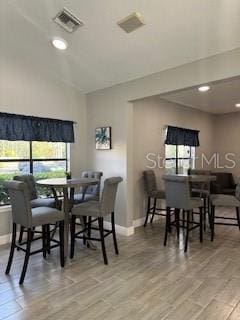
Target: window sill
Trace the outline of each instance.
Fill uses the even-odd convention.
[[[0,213],[5,212],[10,212],[11,210],[11,206],[9,205],[5,205],[7,206],[1,206],[0,209]]]

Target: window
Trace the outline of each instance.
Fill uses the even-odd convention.
[[[194,168],[195,164],[195,147],[186,146],[180,145],[167,145],[166,143],[165,148],[165,166],[166,172],[171,174],[175,173],[180,174],[187,174],[188,169],[190,168]]]
[[[3,186],[3,181],[11,179],[18,174],[22,174],[33,173],[36,179],[35,180],[56,177],[64,177],[65,173],[68,169],[68,161],[67,144],[60,142],[38,142],[16,141],[12,141],[0,140],[0,205],[4,205],[9,204],[8,196]],[[39,189],[40,196],[44,196],[44,189]]]

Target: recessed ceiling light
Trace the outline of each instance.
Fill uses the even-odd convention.
[[[60,38],[53,38],[51,42],[52,42],[52,45],[56,48],[60,50],[64,50],[67,49],[68,45],[66,41],[64,39]]]
[[[235,107],[240,108],[240,103],[236,103],[235,106]]]
[[[206,92],[210,90],[210,86],[205,85],[207,86],[202,86],[198,88],[198,91],[202,92]]]

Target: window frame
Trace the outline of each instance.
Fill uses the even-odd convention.
[[[70,158],[69,156],[70,152],[69,145],[68,143],[65,143],[65,157],[63,158],[33,158],[33,142],[35,142],[36,141],[28,141],[29,145],[29,157],[25,158],[17,158],[11,159],[1,158],[0,156],[0,163],[5,163],[10,162],[14,163],[15,162],[25,162],[29,163],[29,173],[34,175],[34,169],[33,171],[34,162],[55,161],[65,161],[66,166],[65,167],[66,172],[68,171],[69,167]],[[0,208],[5,207],[10,205],[8,204],[1,204],[0,202]],[[46,141],[42,141],[43,142],[48,142]],[[37,141],[37,142],[41,142],[41,141]],[[0,171],[1,173],[1,169]]]
[[[176,157],[165,157],[165,162],[169,160],[175,160],[175,174],[178,174],[179,172],[179,159],[180,161],[183,160],[188,160],[192,162],[195,159],[192,156],[192,148],[196,148],[192,146],[183,146],[185,147],[189,147],[190,149],[189,157],[178,157],[178,147],[179,149],[180,145],[174,145],[176,149]],[[168,146],[169,145],[165,144],[165,156],[166,154],[166,146]],[[194,165],[193,166],[194,168]],[[166,166],[165,167],[166,169]]]

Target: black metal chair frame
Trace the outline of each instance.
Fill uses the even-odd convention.
[[[193,218],[192,214],[197,214],[191,210],[182,210],[182,219],[180,218],[181,210],[177,209],[173,210],[175,215],[175,219],[171,222],[171,208],[167,207],[166,222],[165,229],[164,246],[166,246],[168,237],[169,230],[171,229],[171,226],[175,226],[177,230],[177,236],[179,239],[180,232],[180,228],[186,230],[184,252],[187,252],[189,235],[189,232],[197,228],[200,228],[200,232],[199,237],[201,243],[203,240],[203,209],[201,206],[199,209],[199,222],[196,222]],[[185,212],[187,216],[187,218],[185,218]]]
[[[108,260],[106,252],[105,243],[105,238],[111,234],[112,234],[113,238],[114,247],[116,255],[120,254],[119,253],[117,242],[115,227],[115,221],[114,212],[112,212],[111,215],[111,220],[112,230],[105,229],[104,226],[104,218],[100,217],[92,219],[92,217],[88,216],[88,222],[87,220],[87,216],[83,217],[85,218],[85,228],[81,229],[80,231],[76,232],[75,227],[76,229],[76,218],[79,216],[73,215],[72,215],[70,224],[72,225],[70,226],[71,232],[71,243],[70,258],[72,259],[74,256],[75,243],[75,239],[82,239],[84,244],[85,244],[87,240],[101,242],[102,251],[104,262],[107,266]],[[100,232],[100,238],[93,237],[91,236],[91,232],[92,230],[96,230]],[[98,227],[92,225],[92,223],[98,221]],[[87,236],[85,235],[86,233],[87,231]]]
[[[155,215],[164,216],[165,218],[166,214],[160,213],[162,211],[166,212],[166,209],[164,208],[158,208],[156,207],[157,201],[158,198],[157,198],[152,197],[148,196],[148,200],[147,209],[146,217],[145,219],[144,226],[145,228],[148,222],[149,215],[153,214],[152,215],[150,222],[151,223],[152,223]],[[153,205],[151,208],[151,201],[153,199]],[[159,200],[163,200],[164,199],[160,199],[159,197]]]
[[[54,200],[55,198],[55,208],[59,210],[61,210],[62,204],[61,200],[59,200],[59,196],[57,195],[57,191],[53,188],[51,188],[53,195]],[[18,242],[20,244],[22,244],[22,240],[24,232],[27,232],[27,229],[22,226],[21,225],[20,230]],[[53,227],[54,225],[53,231],[52,229],[53,233],[52,239],[54,235],[58,227],[59,226],[54,224]],[[40,231],[34,231],[33,238],[35,233],[38,234],[42,234],[42,232]],[[40,236],[36,238],[31,241],[42,239],[41,238],[43,237],[41,236]]]
[[[214,239],[215,233],[214,226],[217,225],[233,226],[237,226],[239,229],[240,231],[240,218],[239,207],[236,207],[236,218],[231,217],[217,216],[215,214],[215,206],[211,205],[211,212],[210,217],[211,223],[210,221],[211,229],[211,241],[215,240]],[[215,221],[215,219],[228,220],[233,221],[237,221],[237,223],[229,223],[225,222]]]
[[[46,231],[46,236],[48,244],[47,253],[50,254],[51,249],[52,249],[59,246],[60,245],[60,241],[56,240],[54,237],[58,227],[59,227],[59,223],[57,223],[53,225],[46,225],[47,230]],[[35,241],[39,240],[43,238],[43,232],[38,230],[37,229],[36,231],[34,226],[32,229],[32,242]],[[26,227],[24,231],[21,230],[25,228],[21,226],[20,227],[20,232],[17,249],[19,252],[21,246],[26,244],[28,242],[26,241],[22,241],[23,236],[23,232],[27,232],[27,228]],[[35,234],[39,234],[41,236],[35,237],[34,237]],[[51,241],[52,242],[56,243],[56,245],[51,245]],[[50,226],[54,226],[52,230],[51,231]]]
[[[49,236],[50,234],[49,229],[49,225],[42,225],[42,236],[38,239],[42,238],[42,248],[31,252],[31,243],[38,238],[33,239],[34,233],[33,228],[27,228],[27,241],[21,243],[21,245],[16,244],[16,235],[17,227],[16,223],[13,223],[12,232],[12,237],[10,253],[7,266],[5,273],[9,274],[11,267],[13,259],[15,249],[25,252],[25,257],[23,266],[19,282],[19,284],[23,284],[27,269],[29,258],[32,255],[42,252],[45,259],[47,252],[50,252],[50,249],[60,246],[60,257],[61,267],[64,267],[64,262],[65,264],[64,257],[64,221],[59,221],[59,233],[60,241],[54,240],[57,244],[51,246],[51,240]],[[26,244],[26,249],[21,246]]]

